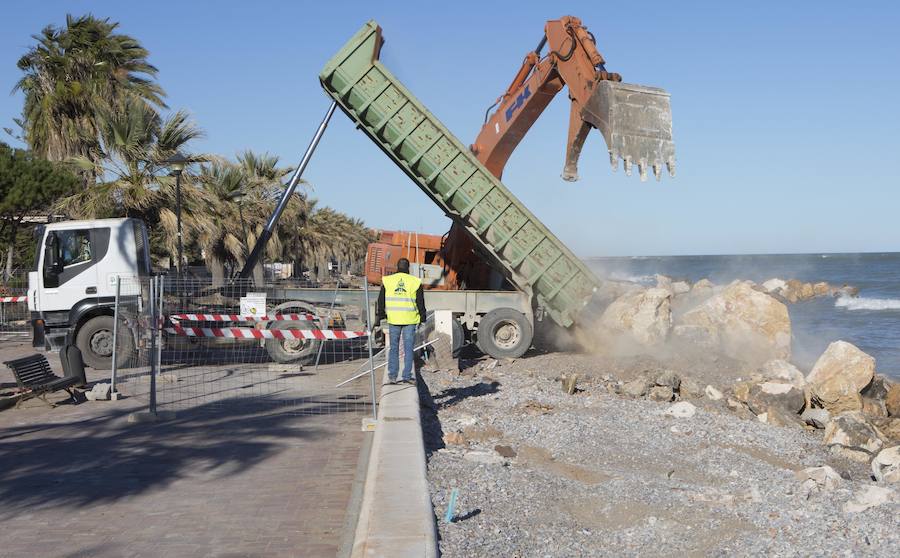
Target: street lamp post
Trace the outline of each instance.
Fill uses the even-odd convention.
[[[245,195],[242,189],[240,189],[231,194],[230,198],[238,204],[239,216],[242,228],[243,242],[245,250],[248,250],[247,243],[247,233],[246,228],[245,221],[242,210],[242,205]]]
[[[177,152],[165,161],[169,166],[176,179],[176,208],[177,230],[177,253],[178,257],[177,264],[177,271],[180,277],[182,271],[183,259],[182,215],[181,176],[185,166],[191,161],[179,152]]]

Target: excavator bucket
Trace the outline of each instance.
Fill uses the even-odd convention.
[[[610,81],[600,81],[586,106],[582,110],[582,119],[598,129],[603,135],[609,150],[610,161],[614,171],[618,169],[618,160],[623,159],[626,174],[630,176],[634,164],[638,165],[641,180],[646,180],[648,172],[651,168],[658,181],[661,177],[663,165],[667,166],[670,176],[675,176],[675,153],[672,135],[672,121],[669,95],[664,89]]]

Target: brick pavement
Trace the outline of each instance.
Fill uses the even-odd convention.
[[[342,394],[321,392],[301,404],[313,410],[324,409],[333,414],[304,414],[304,408],[258,399],[251,405],[199,402],[195,408],[180,411],[172,422],[145,425],[127,424],[128,413],[144,405],[140,398],[62,406],[52,409],[32,400],[23,409],[0,411],[0,556],[97,557],[130,557],[335,556],[343,537],[363,436],[358,426],[367,409],[333,401]],[[356,366],[337,365],[338,371],[325,366],[318,375],[330,382]],[[2,371],[0,381],[9,383],[8,371]]]

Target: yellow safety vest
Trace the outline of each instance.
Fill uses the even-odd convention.
[[[416,294],[421,284],[421,280],[414,276],[404,273],[397,273],[382,277],[382,281],[385,291],[385,308],[388,324],[403,325],[418,324],[421,320],[416,303]]]

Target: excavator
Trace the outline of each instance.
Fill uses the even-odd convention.
[[[660,181],[665,166],[671,177],[675,175],[675,159],[669,94],[662,89],[622,82],[622,75],[606,70],[606,61],[597,48],[595,37],[578,17],[566,16],[546,22],[543,35],[535,49],[527,53],[521,66],[509,86],[486,111],[483,125],[470,150],[491,174],[499,179],[510,156],[555,96],[567,87],[571,104],[565,161],[561,177],[567,181],[578,181],[577,164],[585,141],[591,129],[597,129],[605,139],[612,168],[616,171],[621,159],[627,176],[631,176],[635,164],[642,181],[646,180],[650,171]],[[427,264],[442,267],[442,280],[426,285],[436,289],[503,289],[502,279],[478,251],[478,245],[463,227],[455,223],[444,238],[441,252]],[[384,261],[384,251],[390,252],[390,244],[370,245],[369,261]],[[377,282],[389,269],[378,269],[369,280]],[[394,252],[402,252],[402,246],[396,246]]]

